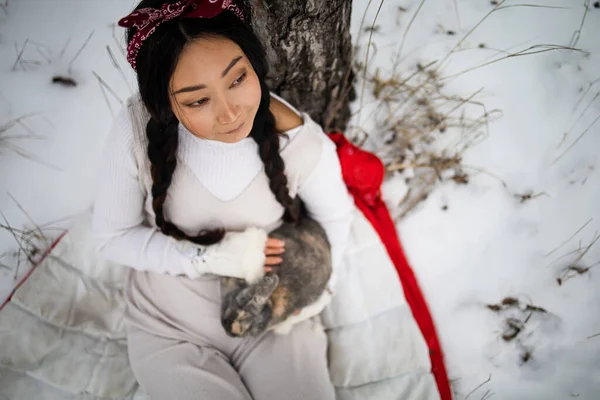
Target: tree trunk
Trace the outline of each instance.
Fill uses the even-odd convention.
[[[349,101],[354,95],[351,81],[353,76],[351,69],[352,55],[350,32],[350,23],[352,0],[253,0],[253,21],[254,29],[265,45],[271,70],[267,82],[272,90],[299,109],[306,112],[327,131],[345,129],[350,116]]]

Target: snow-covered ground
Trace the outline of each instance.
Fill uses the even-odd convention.
[[[470,181],[465,186],[449,180],[438,183],[430,195],[398,223],[403,244],[427,298],[440,335],[456,398],[541,399],[596,399],[600,390],[600,335],[600,282],[594,267],[600,260],[600,244],[592,245],[600,230],[600,182],[598,171],[600,159],[600,9],[585,0],[540,0],[526,7],[513,0],[505,2],[464,38],[495,6],[489,0],[373,0],[365,16],[364,27],[375,24],[368,63],[371,74],[379,66],[380,76],[389,77],[393,71],[407,77],[417,66],[443,59],[458,44],[439,70],[444,93],[464,97],[479,91],[474,98],[489,110],[499,110],[489,124],[489,131],[461,155]],[[83,212],[90,206],[103,144],[120,101],[106,91],[112,110],[108,106],[95,73],[124,101],[134,86],[134,79],[113,37],[113,24],[133,7],[134,0],[9,0],[6,10],[0,9],[0,126],[25,115],[24,124],[41,139],[11,139],[35,160],[30,160],[0,146],[0,209],[12,226],[19,228],[30,223],[11,196],[40,224]],[[379,142],[371,86],[367,83],[360,113],[353,121],[371,134],[370,148]],[[23,263],[15,280],[15,260],[8,255],[0,260],[10,268],[0,267],[0,300],[4,299],[27,269]],[[385,196],[391,208],[405,195],[404,175],[398,174],[386,183]],[[453,77],[460,72],[523,50],[534,52],[549,49],[538,45],[574,47],[582,51],[563,49],[510,57]],[[368,0],[354,0],[352,37],[356,38]],[[0,253],[17,250],[13,237],[4,230],[0,231]],[[452,152],[458,130],[452,129],[436,146]],[[370,32],[360,34],[358,59],[364,62]],[[51,83],[55,75],[73,78],[79,84],[73,88]],[[25,126],[16,125],[3,135],[27,135]],[[479,117],[482,110],[467,106],[464,118]],[[109,46],[125,75],[115,68],[105,47]],[[402,41],[402,61],[393,69],[393,60]],[[72,63],[74,57],[91,33],[91,39]],[[579,268],[583,273],[564,271],[568,266]],[[362,82],[358,73],[357,91],[360,99]],[[419,10],[407,34],[406,29],[415,11]],[[27,41],[19,62],[16,58]],[[352,106],[359,111],[361,99]]]

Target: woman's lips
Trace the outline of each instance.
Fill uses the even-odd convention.
[[[242,124],[236,128],[230,131],[223,133],[226,134],[232,134],[237,132],[244,126],[245,122],[246,121],[242,122]]]

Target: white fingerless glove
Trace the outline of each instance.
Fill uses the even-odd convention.
[[[190,258],[192,268],[200,275],[209,274],[232,277],[243,279],[250,283],[255,283],[264,276],[265,249],[267,238],[267,232],[258,228],[249,228],[242,232],[227,232],[221,242],[212,245],[204,246],[185,241],[178,242],[177,249]]]

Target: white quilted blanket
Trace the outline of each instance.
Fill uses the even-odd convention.
[[[88,217],[75,225],[36,269],[0,313],[0,400],[147,399],[138,387],[127,360],[123,311],[124,306],[123,289],[127,268],[104,261],[95,251]],[[337,399],[350,400],[398,399],[431,400],[439,398],[433,376],[429,373],[430,365],[427,347],[407,305],[394,267],[368,221],[357,211],[350,245],[333,302],[322,314],[323,323],[328,330],[329,344],[330,376],[337,390]]]

